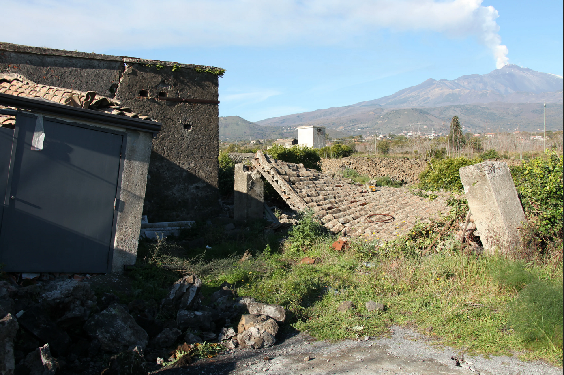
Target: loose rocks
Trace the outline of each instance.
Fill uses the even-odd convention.
[[[149,335],[142,329],[122,306],[117,304],[113,304],[105,310],[89,319],[85,325],[84,328],[91,338],[96,339],[100,342],[102,349],[109,352],[118,353],[132,346],[138,346],[144,349],[147,345]]]

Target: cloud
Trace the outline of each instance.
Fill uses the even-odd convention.
[[[253,122],[286,115],[290,114],[301,113],[311,111],[311,108],[309,108],[298,106],[273,106],[269,107],[265,107],[260,110],[241,114],[241,116],[248,120]]]
[[[266,100],[271,97],[282,94],[277,90],[272,90],[266,89],[264,90],[258,90],[249,92],[231,93],[225,93],[227,94],[220,93],[220,100],[225,103],[226,102],[244,102],[244,105],[253,104],[259,103]]]
[[[476,37],[479,42],[491,50],[499,68],[507,63],[508,48],[501,44],[497,22],[498,12],[491,6],[482,6],[482,0],[280,0],[273,1],[253,0],[125,0],[118,1],[99,0],[94,3],[75,0],[21,0],[1,5],[3,13],[11,16],[3,18],[0,30],[5,40],[10,42],[70,49],[93,50],[153,48],[187,46],[259,46],[314,45],[343,45],[359,39],[369,42],[382,29],[397,31],[434,31],[449,37]]]

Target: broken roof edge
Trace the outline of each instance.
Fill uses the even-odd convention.
[[[200,64],[186,64],[175,62],[139,58],[124,56],[119,56],[85,52],[73,51],[43,47],[35,47],[10,43],[4,42],[0,42],[0,51],[16,52],[39,55],[44,55],[66,57],[82,58],[83,59],[111,61],[133,64],[135,63],[149,65],[159,65],[173,67],[177,67],[193,69],[204,66]],[[209,68],[223,70],[222,68],[210,66]]]
[[[151,120],[145,120],[118,115],[113,114],[101,111],[69,106],[39,98],[31,98],[0,93],[0,105],[21,109],[36,110],[52,115],[59,115],[71,117],[75,117],[80,116],[90,121],[107,125],[109,124],[127,129],[153,133],[161,131],[161,124]]]

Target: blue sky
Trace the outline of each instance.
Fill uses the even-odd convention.
[[[385,96],[428,79],[453,79],[462,75],[487,73],[508,62],[542,72],[563,76],[563,6],[561,0],[540,0],[536,2],[517,0],[207,0],[128,0],[87,2],[75,0],[0,0],[2,13],[9,15],[0,24],[0,41],[28,45],[217,66],[227,70],[219,82],[220,116],[240,116],[251,121],[325,108],[344,106]]]

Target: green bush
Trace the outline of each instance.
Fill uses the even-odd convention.
[[[321,158],[316,150],[308,147],[296,146],[289,148],[279,145],[274,145],[266,151],[266,153],[276,159],[291,163],[297,164],[302,163],[307,168],[321,171],[321,167],[320,162]]]
[[[235,163],[229,156],[227,152],[221,152],[218,158],[219,164],[218,179],[219,191],[222,196],[227,196],[233,193],[234,187],[234,171]]]
[[[510,306],[509,322],[515,331],[526,344],[533,348],[548,347],[556,352],[562,353],[563,343],[562,335],[563,329],[563,285],[543,280],[539,280],[531,283],[522,289]]]
[[[332,158],[336,159],[350,156],[354,152],[352,148],[346,145],[338,144],[334,144],[331,146],[327,146],[317,150],[320,156],[320,157],[327,158]]]
[[[303,213],[297,225],[294,225],[289,231],[290,251],[298,254],[312,246],[326,231],[324,227],[314,215],[312,211],[308,211]]]
[[[420,174],[418,188],[425,190],[431,190],[435,191],[441,189],[461,192],[463,188],[460,178],[459,169],[479,162],[479,160],[464,158],[466,157],[461,157],[457,158],[451,158],[440,160],[432,160],[427,167],[427,169]]]
[[[522,164],[511,169],[513,178],[525,212],[530,222],[535,225],[538,237],[545,241],[550,241],[555,238],[563,239],[563,206],[562,202],[564,189],[563,186],[563,156],[549,151],[547,157],[540,157],[532,159]]]
[[[384,155],[390,154],[389,153],[391,149],[391,142],[387,141],[378,141],[376,145],[377,152]]]

